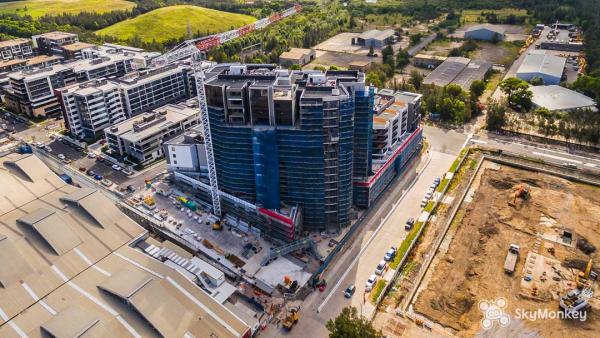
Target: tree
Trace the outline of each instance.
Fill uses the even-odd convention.
[[[293,64],[288,68],[291,70],[301,70],[301,66],[297,64]]]
[[[374,49],[372,45],[370,45],[369,49],[368,56],[374,56]]]
[[[499,130],[503,128],[506,124],[506,113],[508,109],[505,105],[497,101],[490,101],[487,108],[486,123],[486,129],[492,131]]]
[[[410,74],[411,80],[410,80],[417,90],[419,90],[423,82],[423,78],[424,79],[422,75],[419,71],[415,70],[412,70]]]
[[[486,87],[485,83],[481,80],[476,80],[471,83],[471,84],[469,89],[473,100],[478,101],[481,96],[484,92]]]
[[[359,316],[356,308],[352,307],[344,307],[340,315],[333,320],[330,319],[326,324],[326,326],[329,332],[329,338],[378,338],[383,337],[382,333],[376,330],[368,320],[362,316]]]
[[[530,89],[528,84],[523,80],[513,77],[503,80],[500,84],[500,88],[508,97],[508,102],[510,106],[516,109],[528,111],[531,107],[532,103],[531,100],[533,95]]]
[[[530,81],[531,85],[536,86],[544,85],[544,81],[542,77],[538,76],[534,76]]]
[[[325,72],[327,70],[326,67],[325,67],[321,65],[316,65],[318,66],[314,66],[314,68],[312,69],[317,70]]]
[[[410,56],[406,50],[400,50],[397,55],[396,60],[396,64],[399,69],[402,69],[408,65],[410,61],[409,60]]]

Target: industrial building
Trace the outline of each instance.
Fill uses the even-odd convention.
[[[551,111],[561,111],[568,112],[580,109],[589,109],[597,111],[597,104],[593,99],[575,91],[556,85],[549,85],[547,86],[534,86],[530,87],[532,94],[532,102],[535,107],[544,107]]]
[[[382,175],[373,170],[373,107],[376,89],[365,85],[364,74],[356,71],[290,71],[267,65],[218,65],[207,72],[205,85],[216,169],[223,211],[245,220],[260,230],[262,234],[278,240],[293,241],[300,232],[324,229],[339,229],[350,224],[352,217],[352,206],[368,207],[392,180],[378,180]],[[393,93],[402,109],[398,115],[394,138],[389,155],[381,160],[394,162],[401,154],[404,161],[393,166],[385,164],[386,179],[402,172],[403,166],[413,158],[414,150],[421,146],[421,134],[419,124],[420,94]],[[174,170],[176,178],[197,188],[198,196],[210,202],[210,189],[202,175],[191,177],[182,170]],[[359,205],[355,203],[355,190],[365,201]],[[167,155],[171,160],[170,147],[165,145]]]
[[[106,79],[96,79],[80,84],[76,84],[56,90],[57,95],[62,108],[63,116],[65,124],[65,128],[69,130],[73,136],[82,139],[95,139],[104,135],[104,129],[110,126],[121,122],[128,118],[128,116],[121,99],[119,87],[113,82]]]
[[[161,257],[160,252],[168,252],[180,262],[188,261],[167,248],[155,248],[167,245],[150,238],[145,230],[119,210],[113,202],[99,191],[68,185],[50,170],[43,162],[33,155],[10,154],[0,158],[0,249],[0,337],[79,337],[84,336],[107,337],[251,337],[252,330],[230,301],[223,300],[202,290],[192,272],[205,267],[187,262],[187,271],[166,257]]]
[[[303,66],[309,63],[315,59],[316,54],[314,49],[293,48],[292,47],[290,51],[284,52],[279,56],[279,63],[283,66],[288,66],[296,65]]]
[[[545,26],[543,30],[539,33],[540,37],[540,42],[536,45],[539,49],[546,50],[553,50],[571,52],[580,52],[583,48],[583,42],[580,30],[574,24],[555,23],[550,27]]]
[[[412,61],[415,66],[425,68],[433,69],[437,67],[443,63],[447,58],[448,57],[444,57],[435,55],[422,54],[418,54],[416,55],[415,55]]]
[[[516,75],[519,78],[528,82],[537,77],[542,78],[544,85],[556,85],[560,83],[563,75],[566,62],[566,58],[547,54],[542,51],[539,51],[530,53],[527,55],[518,69]]]
[[[354,70],[362,72],[367,72],[371,66],[373,61],[369,60],[356,60],[351,62],[347,65],[349,70]]]
[[[472,60],[468,58],[460,57],[448,57],[445,61],[431,72],[423,81],[424,84],[440,86],[442,87],[452,83],[460,86],[467,91],[474,80],[483,80],[492,68],[492,63],[482,60]]]
[[[61,114],[62,109],[55,94],[55,90],[61,88],[78,83],[111,76],[120,76],[132,70],[130,59],[119,55],[108,56],[91,60],[79,60],[62,64],[57,64],[51,67],[29,70],[23,70],[8,74],[9,83],[5,90],[5,103],[11,111],[32,116],[55,116]]]
[[[22,38],[13,39],[0,42],[0,50],[1,60],[4,61],[16,59],[25,59],[33,56],[33,52],[30,40]]]
[[[39,54],[56,55],[63,56],[63,51],[62,46],[74,43],[79,41],[77,34],[70,33],[57,31],[53,31],[55,32],[50,32],[32,36],[33,46],[37,49]]]
[[[487,23],[473,26],[468,28],[465,33],[464,36],[465,39],[479,40],[488,41],[503,41],[505,38],[505,34],[506,30],[504,27]]]
[[[381,31],[376,29],[364,32],[357,37],[353,39],[352,43],[363,46],[367,48],[381,49],[387,45],[393,43],[395,40],[395,33],[393,29],[389,29]]]
[[[178,104],[168,104],[152,111],[129,119],[109,127],[104,130],[107,142],[112,156],[122,158],[126,158],[131,162],[137,164],[145,164],[160,158],[164,155],[163,150],[163,143],[168,140],[184,132],[199,123],[199,113],[197,105],[190,101],[188,105]]]
[[[159,68],[133,72],[115,80],[119,86],[126,111],[128,112],[128,116],[134,116],[139,114],[162,106],[169,103],[175,103],[183,101],[190,98],[193,91],[193,82],[190,68],[186,66],[174,64]]]

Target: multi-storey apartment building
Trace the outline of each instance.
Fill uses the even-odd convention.
[[[77,83],[99,78],[123,75],[131,70],[131,60],[125,57],[116,55],[109,57],[104,57],[91,60],[80,60],[62,64],[58,64],[51,67],[31,70],[23,70],[8,74],[8,85],[5,90],[5,104],[14,112],[35,116],[59,115],[61,108],[55,94],[55,90]]]
[[[17,59],[24,59],[33,56],[33,52],[30,40],[22,38],[3,41],[0,42],[0,55],[2,61]]]
[[[114,125],[105,129],[105,134],[108,145],[113,156],[125,158],[132,162],[144,164],[150,162],[163,156],[163,143],[191,128],[199,123],[199,111],[197,105],[189,102],[185,105],[181,104],[168,104],[155,110],[129,119]]]
[[[102,45],[89,47],[81,50],[82,58],[91,59],[108,55],[120,54],[131,58],[135,69],[142,69],[149,68],[151,61],[162,54],[158,52],[148,52],[140,48],[107,43]]]
[[[77,34],[70,33],[57,31],[53,31],[55,32],[50,32],[32,36],[33,46],[37,49],[39,54],[54,55],[58,55],[63,56],[63,51],[62,46],[74,43],[78,41],[78,37]]]
[[[154,109],[169,103],[174,103],[183,101],[190,98],[191,94],[190,75],[190,68],[180,65],[170,65],[162,68],[133,72],[116,80],[120,88],[124,104],[129,116],[134,116],[146,111]]]
[[[74,136],[83,139],[94,139],[104,135],[104,129],[110,126],[123,121],[127,118],[126,112],[123,106],[118,86],[114,83],[106,79],[96,79],[91,81],[73,85],[57,90],[57,94],[62,107],[65,126]]]

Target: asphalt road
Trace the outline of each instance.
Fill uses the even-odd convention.
[[[301,319],[290,333],[271,327],[261,335],[268,337],[288,336],[293,337],[323,337],[328,335],[325,325],[328,319],[336,317],[344,306],[352,305],[365,315],[370,315],[375,308],[367,302],[363,302],[368,296],[363,293],[366,280],[374,271],[377,264],[391,246],[398,246],[406,235],[404,224],[409,217],[417,218],[421,212],[420,203],[426,190],[436,177],[440,177],[446,172],[464,144],[467,137],[463,134],[433,127],[425,127],[424,134],[431,146],[429,163],[423,168],[426,162],[422,162],[420,175],[416,176],[414,169],[405,175],[403,180],[390,188],[375,208],[365,226],[356,236],[350,247],[339,256],[330,267],[324,278],[330,283],[324,293],[312,292],[302,306]],[[348,299],[343,296],[344,289],[350,285],[355,285],[357,289],[352,298]],[[386,219],[388,212],[395,203],[396,206]],[[384,277],[391,278],[391,271]],[[329,299],[324,301],[331,292]],[[321,312],[316,311],[320,306]]]

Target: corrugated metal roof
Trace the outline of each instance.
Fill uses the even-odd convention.
[[[562,76],[566,61],[565,58],[547,54],[529,53],[525,58],[523,62],[519,68],[516,74],[529,74],[536,73],[543,74],[559,78],[563,77]]]
[[[550,85],[548,86],[534,86],[530,87],[533,94],[532,101],[536,106],[544,107],[552,111],[571,110],[579,108],[591,108],[596,106],[596,103],[593,99],[575,91],[568,89],[558,85]]]

